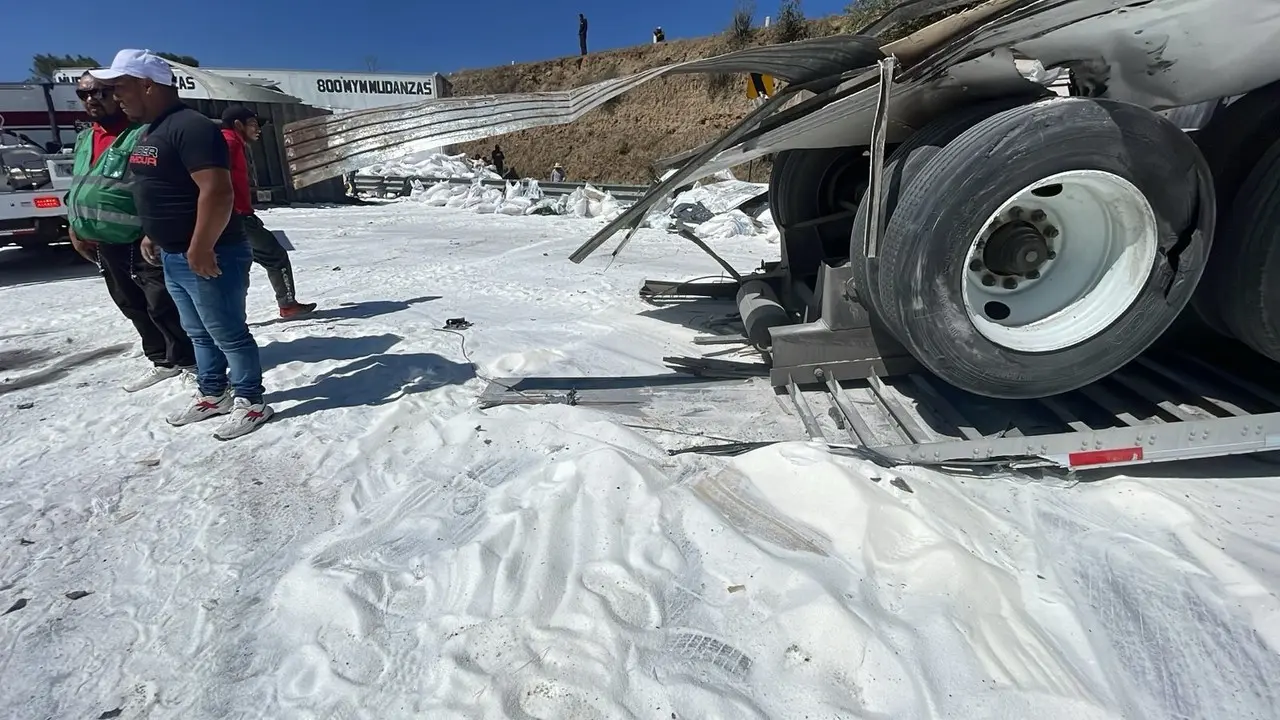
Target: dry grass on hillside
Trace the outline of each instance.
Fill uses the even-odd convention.
[[[546,177],[555,162],[563,163],[570,178],[600,182],[648,183],[653,177],[651,163],[660,158],[678,153],[714,139],[751,109],[745,94],[745,79],[728,89],[723,81],[702,76],[675,76],[654,80],[591,112],[574,124],[527,130],[492,139],[460,145],[457,150],[487,156],[496,142],[502,145],[508,163],[525,176]],[[719,37],[651,45],[526,64],[460,72],[451,78],[455,95],[470,95],[567,89],[664,65],[727,52],[727,42]]]

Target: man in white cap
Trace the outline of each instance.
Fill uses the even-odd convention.
[[[228,150],[219,128],[211,120],[180,102],[169,63],[148,50],[122,49],[108,68],[89,71],[95,78],[112,84],[116,97],[127,116],[146,125],[129,158],[132,189],[145,235],[141,251],[164,268],[165,282],[178,308],[182,323],[194,346],[199,390],[190,406],[166,418],[171,425],[184,425],[219,415],[230,415],[214,432],[216,438],[226,440],[244,435],[269,419],[273,411],[264,403],[259,349],[246,323],[246,299],[252,253],[239,218],[232,214],[233,197]]]
[[[116,102],[111,88],[86,73],[78,81],[77,94],[93,124],[79,133],[75,145],[74,174],[66,200],[70,239],[76,251],[99,267],[112,301],[137,329],[145,356],[153,364],[150,370],[122,386],[127,392],[135,392],[186,372],[184,379],[196,377],[193,345],[182,326],[179,312],[170,295],[162,270],[145,261],[141,248],[143,231],[127,176],[127,161],[143,129],[140,124],[129,121]]]

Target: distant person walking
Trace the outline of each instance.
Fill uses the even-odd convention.
[[[580,48],[580,52],[582,56],[586,56],[588,52],[587,49],[587,44],[588,22],[584,14],[579,13],[579,27],[578,31]]]
[[[550,175],[550,182],[564,182],[566,177],[565,171],[561,164],[557,162],[554,165]]]
[[[109,68],[89,71],[96,78],[113,84],[116,97],[129,119],[146,123],[129,159],[129,176],[145,235],[140,250],[151,260],[162,264],[167,285],[195,351],[198,391],[190,406],[166,418],[171,425],[184,425],[221,415],[230,415],[213,433],[216,439],[227,440],[247,434],[271,418],[272,409],[265,404],[259,348],[247,325],[245,309],[252,253],[240,220],[232,211],[234,202],[227,145],[216,124],[181,102],[169,64],[150,51],[127,49],[119,51]]]
[[[265,268],[276,297],[280,317],[288,319],[309,313],[315,309],[316,303],[299,303],[296,299],[296,287],[290,259],[287,251],[254,213],[251,199],[246,144],[257,141],[261,134],[260,124],[255,112],[243,106],[230,106],[221,114],[222,134],[228,146],[231,176],[234,193],[233,213],[239,216],[250,244],[254,261]]]
[[[496,171],[500,176],[504,175],[505,159],[505,155],[498,144],[496,144],[491,154],[491,159]]]
[[[665,34],[662,28],[659,25],[653,32],[653,43],[657,44],[665,42]]]
[[[178,310],[168,291],[162,269],[145,261],[141,248],[143,237],[142,221],[125,175],[129,157],[143,129],[140,124],[130,122],[116,101],[112,89],[86,72],[79,80],[76,92],[93,124],[79,133],[75,147],[73,178],[67,200],[71,242],[78,253],[99,266],[111,298],[123,315],[132,322],[142,342],[143,353],[153,365],[150,370],[122,386],[126,392],[136,392],[178,375],[185,369],[194,377],[196,363],[192,343],[183,329]]]

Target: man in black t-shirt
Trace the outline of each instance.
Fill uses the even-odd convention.
[[[184,425],[218,415],[230,415],[214,432],[216,438],[226,440],[246,434],[270,418],[272,411],[265,403],[259,349],[246,323],[246,298],[252,254],[239,218],[232,214],[233,196],[227,146],[217,125],[180,101],[169,64],[149,51],[126,49],[117,54],[110,68],[89,71],[94,77],[112,84],[119,104],[130,118],[147,124],[129,159],[129,174],[145,237],[142,252],[163,266],[166,282],[195,350],[199,391],[190,406],[168,417],[169,424]]]

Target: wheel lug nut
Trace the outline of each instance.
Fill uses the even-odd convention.
[[[1016,279],[1012,277],[1006,277],[1003,281],[1003,287],[1006,289],[1017,289],[1018,283]]]
[[[971,271],[981,271],[983,268],[983,264],[981,260],[977,258],[975,258],[970,261],[969,267]]]
[[[1021,217],[1023,213],[1023,209],[1019,206],[1014,206],[1009,208],[1008,212],[1011,217],[1016,219]]]
[[[1049,250],[1046,255],[1047,259],[1051,260],[1056,258],[1057,254],[1054,250]]]
[[[1030,219],[1034,222],[1040,222],[1046,220],[1046,214],[1041,210],[1038,209],[1031,212]]]
[[[1043,234],[1045,237],[1050,239],[1058,237],[1059,232],[1057,228],[1053,226],[1048,226],[1043,230]]]
[[[981,281],[983,285],[988,287],[996,285],[996,278],[990,274],[986,274],[982,277]]]
[[[1032,280],[1040,278],[1040,272],[1037,270],[1031,270],[1026,273],[1026,277]]]

